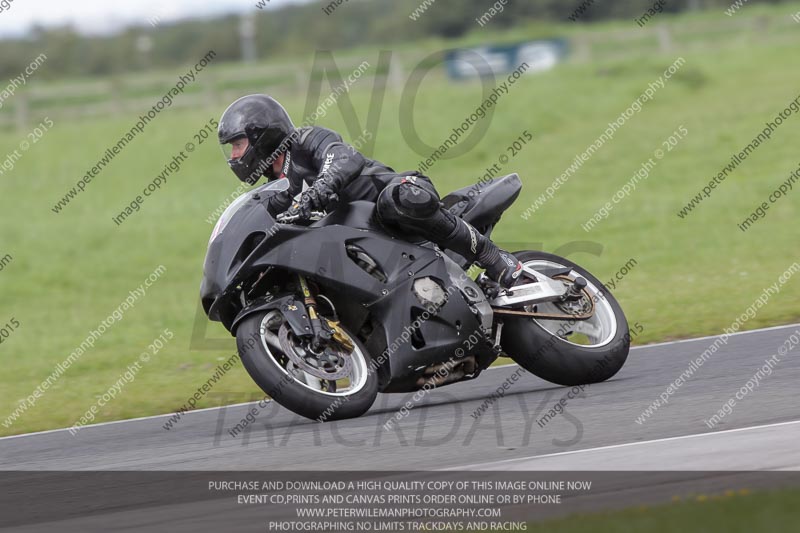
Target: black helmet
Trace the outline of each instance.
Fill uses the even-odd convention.
[[[230,167],[240,180],[251,185],[255,184],[263,174],[270,180],[275,178],[272,168],[273,161],[288,148],[295,128],[286,110],[273,98],[266,95],[256,94],[242,97],[231,104],[222,115],[218,129],[218,137]],[[232,160],[230,152],[226,148],[233,140],[247,138],[249,145],[242,156]]]

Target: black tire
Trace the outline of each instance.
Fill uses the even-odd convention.
[[[321,391],[317,392],[295,380],[278,364],[268,352],[267,343],[260,334],[261,323],[269,312],[259,312],[245,318],[238,327],[236,332],[238,349],[244,366],[250,376],[263,391],[275,401],[290,410],[304,417],[322,422],[358,417],[365,413],[375,401],[378,391],[378,376],[371,369],[369,355],[362,343],[353,335],[345,331],[364,357],[366,366],[366,382],[360,389],[348,395],[335,396]]]
[[[525,369],[543,379],[560,385],[569,386],[601,382],[613,377],[626,362],[630,346],[630,335],[627,321],[621,308],[616,300],[599,280],[580,266],[568,260],[552,254],[536,251],[523,251],[514,254],[523,263],[534,260],[544,260],[571,268],[602,292],[602,297],[613,311],[616,327],[613,337],[609,332],[609,340],[600,346],[579,346],[567,341],[547,330],[537,319],[502,315],[503,326],[501,344],[506,354]]]

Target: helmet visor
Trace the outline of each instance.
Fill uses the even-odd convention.
[[[239,160],[245,153],[249,146],[249,142],[246,136],[241,136],[227,143],[220,145],[226,160]]]

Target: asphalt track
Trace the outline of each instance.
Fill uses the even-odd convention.
[[[0,530],[5,531],[259,531],[270,530],[267,520],[296,518],[293,508],[282,506],[238,506],[234,495],[208,493],[206,486],[215,474],[227,478],[261,472],[268,476],[337,475],[329,470],[356,472],[349,475],[419,480],[444,475],[516,476],[535,470],[539,479],[551,470],[558,479],[571,475],[596,482],[591,494],[569,496],[567,506],[505,506],[503,519],[538,520],[565,514],[665,502],[678,495],[746,488],[766,489],[800,485],[800,420],[796,389],[800,378],[800,347],[783,355],[773,370],[712,430],[704,423],[743,387],[800,326],[790,325],[732,335],[648,420],[637,424],[637,418],[716,338],[710,337],[634,348],[623,370],[613,380],[591,386],[566,402],[564,413],[544,424],[536,422],[570,391],[525,374],[481,416],[473,417],[475,410],[518,369],[514,365],[488,370],[479,379],[429,392],[390,430],[383,427],[413,395],[382,395],[368,414],[358,419],[322,424],[302,419],[271,403],[259,413],[254,424],[235,438],[228,433],[256,403],[194,411],[169,430],[164,429],[168,415],[89,426],[72,436],[67,429],[0,438],[0,499]],[[114,471],[105,474],[57,471],[98,471]]]
[[[590,386],[567,401],[564,412],[543,425],[536,422],[571,389],[555,386],[526,373],[480,417],[471,415],[518,367],[510,366],[488,370],[479,379],[429,392],[390,430],[383,427],[413,395],[381,395],[368,414],[358,419],[322,424],[300,418],[272,402],[259,412],[255,422],[235,438],[228,433],[255,404],[208,409],[187,414],[170,430],[164,429],[167,415],[86,427],[74,436],[64,429],[0,439],[0,470],[365,470],[520,469],[598,470],[729,470],[800,469],[800,451],[796,445],[800,424],[786,423],[800,420],[797,392],[800,381],[800,347],[780,358],[778,366],[712,430],[704,423],[740,390],[800,325],[789,325],[733,335],[642,425],[635,420],[714,341],[713,337],[633,348],[625,367],[610,381]]]

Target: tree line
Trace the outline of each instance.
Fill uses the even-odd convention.
[[[491,0],[350,0],[325,13],[332,0],[317,1],[270,10],[257,10],[254,0],[252,17],[254,28],[253,44],[259,60],[300,57],[314,50],[336,50],[364,45],[397,46],[432,37],[454,39],[475,32],[477,38],[486,29],[501,30],[538,23],[539,30],[550,21],[574,24],[585,24],[608,19],[635,19],[655,4],[654,0],[500,0],[496,3]],[[241,14],[220,17],[129,27],[112,36],[85,36],[68,27],[51,28],[35,27],[24,39],[3,40],[3,53],[0,59],[0,77],[8,79],[17,75],[42,51],[49,60],[37,77],[98,76],[191,64],[212,48],[217,54],[217,62],[242,60]],[[690,9],[720,9],[729,6],[733,0],[662,0],[664,12],[674,13]],[[484,29],[475,23],[493,6],[501,7]],[[758,3],[779,3],[783,0],[749,0],[748,6]],[[414,21],[410,15],[424,3],[426,8]],[[584,8],[576,22],[569,19],[582,4]]]

